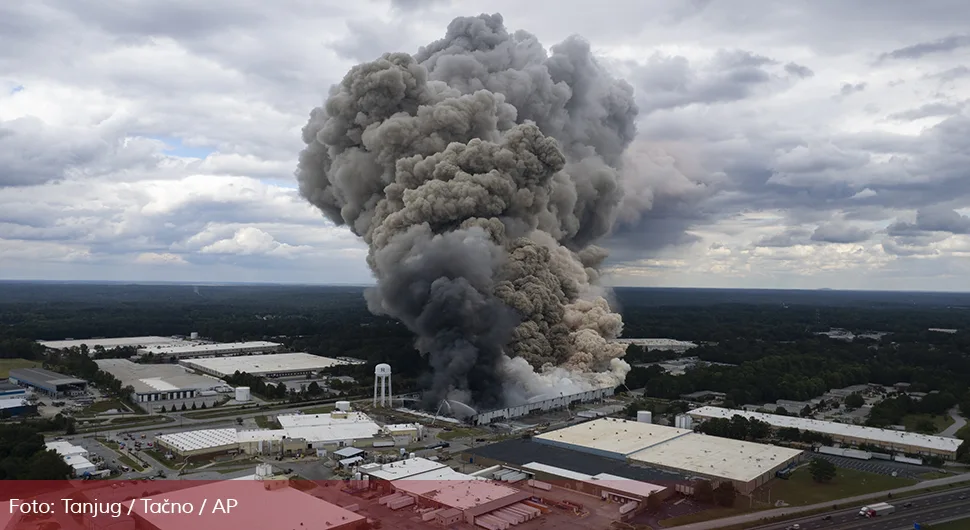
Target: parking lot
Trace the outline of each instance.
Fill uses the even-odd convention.
[[[830,461],[838,467],[883,475],[891,475],[895,472],[897,476],[918,479],[920,474],[935,470],[928,467],[882,460],[861,460],[830,455],[818,454],[814,455]]]

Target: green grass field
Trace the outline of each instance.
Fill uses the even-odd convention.
[[[964,519],[953,521],[946,523],[927,525],[920,525],[928,530],[970,530],[970,518],[964,518]]]
[[[751,508],[743,507],[725,508],[715,508],[692,514],[665,519],[659,522],[661,527],[673,527],[740,515],[768,508],[765,506]],[[739,505],[744,503],[740,497],[737,502]]]
[[[32,368],[41,366],[42,363],[30,360],[15,358],[13,359],[0,359],[0,378],[6,379],[5,378],[9,377],[9,371],[13,369],[26,368]]]
[[[816,483],[806,466],[795,471],[788,480],[775,479],[755,491],[755,501],[768,502],[770,495],[770,502],[781,500],[793,506],[809,505],[912,485],[918,482],[912,479],[868,473],[849,469],[839,468],[835,479],[829,483]]]
[[[919,432],[917,427],[923,422],[928,421],[934,425],[935,429],[932,433],[927,432],[926,434],[935,434],[941,432],[954,423],[954,420],[948,415],[939,415],[935,416],[926,414],[912,414],[904,417],[902,422],[908,431],[915,432]]]
[[[282,428],[278,421],[267,416],[256,416],[254,419],[258,426],[262,429],[280,429]]]
[[[79,415],[92,415],[106,412],[110,410],[119,410],[123,412],[128,412],[131,408],[117,400],[112,398],[112,400],[100,401],[92,404],[84,408]]]

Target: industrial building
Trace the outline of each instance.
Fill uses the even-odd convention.
[[[38,341],[38,343],[49,349],[56,350],[64,350],[72,348],[79,348],[83,345],[92,351],[99,346],[107,350],[120,347],[130,347],[141,348],[165,346],[173,346],[184,344],[184,339],[177,337],[145,336],[138,337],[104,338],[79,339],[81,340],[70,339],[53,341]]]
[[[231,392],[232,388],[223,381],[215,378],[191,373],[181,366],[168,364],[138,364],[125,359],[100,359],[95,361],[100,369],[120,380],[123,386],[133,386],[132,401],[140,403],[190,399],[200,396],[204,392]]]
[[[221,378],[233,375],[237,372],[264,377],[274,378],[309,375],[315,375],[327,368],[337,365],[350,364],[345,361],[303,353],[278,353],[276,354],[202,358],[180,361],[180,364],[194,370]]]
[[[480,466],[508,465],[521,469],[524,465],[532,463],[541,463],[549,466],[568,470],[590,476],[606,474],[632,480],[671,487],[680,484],[689,482],[690,475],[682,472],[651,467],[621,459],[611,458],[578,451],[565,447],[560,447],[537,443],[534,439],[515,438],[491,444],[466,449],[460,456],[461,461]]]
[[[241,451],[246,454],[263,455],[285,455],[337,446],[349,446],[356,442],[373,438],[380,434],[381,427],[364,414],[356,412],[335,412],[328,414],[298,414],[277,416],[282,429],[251,430],[237,431],[233,429],[208,429],[161,435],[155,438],[161,446],[182,457],[196,457]]]
[[[690,342],[664,338],[622,338],[620,339],[615,339],[614,342],[625,344],[631,344],[644,347],[649,351],[671,351],[681,353],[688,351],[690,349],[697,347],[697,344]]]
[[[97,469],[95,465],[87,459],[89,452],[82,447],[74,445],[65,441],[54,441],[46,443],[46,449],[57,453],[73,470],[75,476],[82,477],[86,474],[94,473]]]
[[[264,341],[252,341],[249,342],[177,345],[154,348],[142,348],[138,350],[139,355],[152,354],[156,356],[170,357],[179,359],[183,358],[210,357],[264,353],[271,353],[281,350],[282,344]]]
[[[684,429],[613,418],[602,418],[543,434],[533,438],[537,443],[584,452],[604,457],[706,478],[716,484],[729,480],[738,491],[746,494],[774,477],[775,472],[801,460],[804,456],[802,451],[780,447],[708,436]]]
[[[360,473],[369,479],[370,487],[393,493],[380,499],[380,503],[395,509],[411,506],[434,509],[430,518],[443,519],[442,524],[454,524],[463,520],[468,524],[482,526],[486,528],[506,528],[511,525],[508,521],[522,522],[539,516],[540,510],[522,503],[532,497],[531,493],[494,481],[459,473],[440,463],[425,458],[412,458],[387,464],[370,464],[359,467]],[[494,526],[496,519],[500,523]]]
[[[214,528],[227,528],[362,530],[367,529],[367,519],[363,516],[286,485],[285,481],[256,477],[256,480],[240,480],[218,481],[165,493],[165,499],[173,505],[183,506],[187,503],[197,508],[208,504],[203,515],[192,513],[175,515],[145,509],[148,503],[132,501],[125,502],[125,509],[121,512],[127,514],[130,502],[131,513],[137,522],[133,527],[155,530],[210,530]],[[219,511],[217,502],[227,499],[235,500],[234,506],[229,510]]]
[[[365,414],[357,412],[346,412],[337,411],[327,414],[303,414],[281,415],[276,418],[289,437],[305,439],[311,449],[321,448],[333,445],[352,445],[355,441],[367,440],[378,436],[381,431],[381,427]]]
[[[383,427],[382,432],[393,439],[396,445],[408,445],[423,438],[424,432],[424,426],[418,423],[410,423],[408,424],[388,424]]]
[[[614,394],[615,387],[609,387],[563,396],[551,397],[547,399],[534,401],[523,405],[488,411],[480,412],[464,420],[473,425],[488,425],[496,420],[522,417],[532,413],[550,411],[569,407],[572,403],[584,403],[606,399]]]
[[[82,395],[87,389],[87,381],[39,368],[22,368],[9,370],[9,382],[27,388],[31,388],[37,391],[53,397]]]
[[[206,429],[159,435],[155,439],[158,445],[181,457],[195,457],[236,451],[240,448],[236,429]]]
[[[0,399],[0,418],[5,418],[37,413],[37,405],[31,405],[25,397],[4,397]]]
[[[891,452],[939,457],[948,460],[955,459],[957,450],[963,441],[959,439],[877,428],[795,417],[738,410],[707,406],[691,410],[686,414],[698,421],[716,418],[729,419],[737,415],[750,419],[756,419],[766,422],[774,428],[792,428],[831,436],[836,443],[857,446],[865,444],[881,448]]]
[[[18,398],[16,397],[25,398],[26,396],[26,389],[14,383],[6,381],[0,381],[0,398]]]
[[[670,485],[659,485],[629,479],[606,473],[591,475],[536,462],[532,462],[522,466],[523,471],[529,473],[532,479],[542,481],[550,482],[556,485],[598,497],[613,502],[626,503],[631,502],[636,504],[631,511],[636,511],[637,508],[646,508],[646,500],[653,496],[663,499],[669,496],[675,489]]]

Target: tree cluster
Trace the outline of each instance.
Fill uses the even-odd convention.
[[[71,476],[72,470],[57,453],[46,449],[44,438],[40,430],[30,423],[13,423],[9,424],[0,424],[0,480],[50,480],[65,479]]]
[[[905,416],[913,414],[942,415],[946,413],[957,404],[958,400],[952,393],[946,392],[932,393],[920,399],[914,399],[905,394],[887,398],[875,405],[872,409],[866,422],[867,426],[884,427],[901,424]],[[930,421],[928,425],[918,425],[923,431],[927,430],[931,433],[935,432],[935,425]]]

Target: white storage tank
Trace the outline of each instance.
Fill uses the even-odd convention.
[[[652,411],[644,411],[640,410],[642,411],[637,411],[637,421],[643,423],[652,423]]]
[[[347,412],[351,411],[351,403],[348,401],[337,401],[335,405],[336,410],[340,411]]]
[[[675,417],[675,427],[688,430],[693,429],[693,419],[691,416],[684,414]]]
[[[199,333],[197,332],[191,332],[190,335],[190,339],[193,340],[197,340],[199,337]]]
[[[241,387],[243,386],[235,388],[235,400],[238,402],[248,402],[251,398],[250,387]]]

